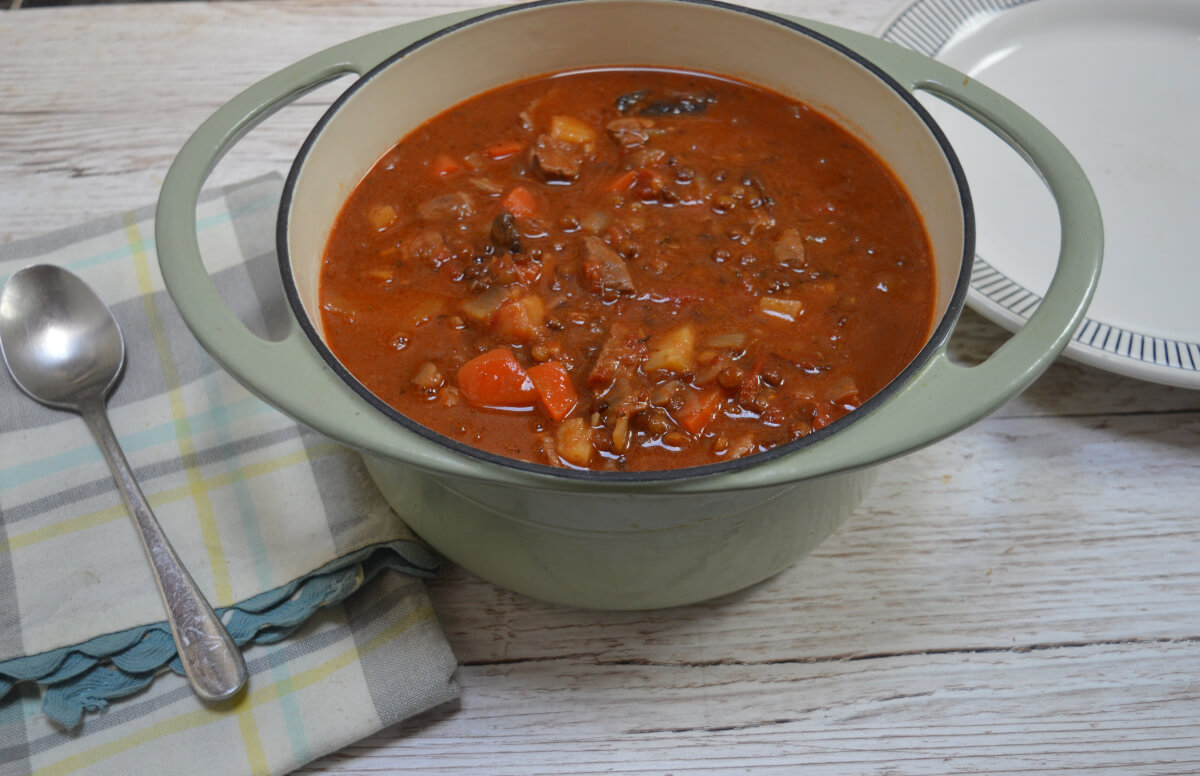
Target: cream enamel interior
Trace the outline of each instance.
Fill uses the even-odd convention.
[[[809,104],[842,124],[876,151],[907,188],[926,224],[938,271],[938,306],[934,324],[947,311],[962,265],[964,233],[963,206],[952,169],[935,137],[909,104],[871,71],[834,48],[782,24],[718,6],[637,0],[593,0],[512,11],[458,29],[420,46],[373,75],[348,98],[315,136],[298,172],[289,211],[287,241],[292,275],[301,304],[314,327],[321,334],[318,285],[322,254],[330,229],[346,197],[366,172],[398,140],[427,119],[480,92],[533,75],[578,68],[629,65],[678,67],[725,74],[768,87]]]

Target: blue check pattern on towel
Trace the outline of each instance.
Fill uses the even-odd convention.
[[[57,263],[81,275],[113,309],[127,342],[127,370],[108,403],[112,424],[152,506],[177,551],[244,651],[251,674],[247,691],[227,703],[206,706],[193,696],[181,672],[149,567],[100,451],[80,417],[44,407],[25,396],[6,375],[0,376],[0,774],[159,774],[163,763],[185,764],[187,773],[279,774],[456,696],[455,664],[420,578],[432,574],[438,562],[382,500],[355,453],[303,427],[259,401],[216,366],[190,335],[164,290],[154,252],[152,207],[31,240],[0,246],[0,282],[29,263]],[[288,319],[272,245],[281,180],[273,176],[209,193],[197,210],[202,254],[224,298],[251,329],[268,338],[285,330]]]

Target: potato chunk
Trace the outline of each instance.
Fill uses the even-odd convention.
[[[556,139],[563,142],[581,146],[589,152],[594,145],[596,138],[596,132],[589,124],[575,117],[563,115],[556,115],[551,118],[550,135]]]
[[[397,211],[393,206],[385,204],[379,204],[371,208],[368,214],[368,220],[373,229],[380,231],[385,230],[394,224],[397,218]]]
[[[447,300],[440,297],[425,297],[416,302],[409,310],[407,314],[408,321],[412,327],[422,326],[432,319],[442,314],[447,306]]]
[[[526,295],[513,299],[508,299],[496,310],[491,323],[493,329],[499,337],[510,343],[532,343],[540,337],[544,318],[544,303],[540,296]]]
[[[776,297],[763,297],[760,301],[760,310],[768,315],[791,322],[797,320],[803,312],[804,305],[801,300]]]
[[[694,327],[690,324],[684,324],[651,340],[650,354],[643,368],[648,372],[660,370],[677,375],[692,372],[695,368],[695,345],[696,337]]]
[[[569,418],[556,429],[555,436],[555,449],[560,458],[574,465],[583,467],[589,465],[594,453],[594,448],[592,440],[592,429],[583,418]]]

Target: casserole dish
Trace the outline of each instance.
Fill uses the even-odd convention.
[[[862,498],[877,465],[965,428],[1025,388],[1060,354],[1086,310],[1099,273],[1102,238],[1098,208],[1087,180],[1066,149],[1026,113],[980,85],[927,58],[856,33],[704,0],[554,0],[492,11],[446,17],[384,31],[323,51],[253,86],[214,114],[185,145],[165,179],[156,224],[160,262],[167,287],[196,337],[223,367],[266,401],[314,428],[362,452],[374,480],[403,519],[436,550],[484,579],[535,597],[576,606],[623,609],[675,606],[732,592],[774,574],[815,547],[846,518]],[[370,166],[401,137],[426,119],[486,89],[545,72],[618,65],[658,65],[720,73],[756,83],[812,105],[864,140],[902,181],[924,221],[934,256],[938,288],[936,321],[927,345],[895,380],[851,414],[796,442],[739,461],[661,472],[579,472],[505,459],[456,444],[387,411],[334,357],[322,340],[316,287],[325,240],[346,196]],[[956,105],[1007,139],[1045,178],[1060,207],[1063,241],[1057,274],[1031,323],[983,363],[969,368],[951,363],[945,349],[962,308],[974,250],[971,200],[961,170],[943,135],[912,95],[920,88]],[[317,124],[291,168],[280,209],[278,243],[281,273],[295,320],[286,339],[270,343],[248,332],[222,304],[203,266],[195,237],[195,202],[205,178],[225,150],[258,121],[306,90],[349,71],[361,75]]]

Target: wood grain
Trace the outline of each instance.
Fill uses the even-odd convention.
[[[386,739],[368,739],[325,763],[332,768],[354,766],[346,772],[368,772],[406,751],[429,773],[481,772],[491,774],[793,773],[815,771],[823,774],[1070,773],[1128,774],[1156,758],[1163,764],[1154,773],[1193,773],[1200,763],[1193,719],[1183,711],[1200,700],[1194,679],[1178,669],[1195,644],[1164,643],[1047,647],[1039,650],[885,656],[856,660],[785,660],[752,663],[713,661],[660,665],[585,660],[578,657],[462,669],[463,681],[473,688],[458,707],[406,724]],[[1172,700],[1179,707],[1144,708],[1146,694]]]
[[[462,701],[366,739],[303,769],[306,774],[458,773],[515,774],[1196,774],[1200,767],[1200,392],[1150,385],[1061,360],[1028,390],[982,422],[942,442],[885,465],[861,509],[810,557],[762,584],[716,601],[654,613],[585,612],[531,601],[451,568],[431,588],[444,627],[461,662]],[[476,5],[472,0],[338,3],[330,0],[140,4],[0,12],[0,242],[153,202],[168,164],[192,130],[235,93],[306,54],[384,26]],[[217,168],[214,184],[285,170],[310,126],[343,86],[335,84],[307,96],[251,132]],[[870,32],[893,7],[891,1],[779,0],[756,5]],[[965,363],[979,362],[1006,340],[1007,333],[968,310],[956,331],[950,352]]]

